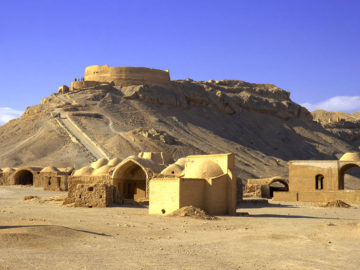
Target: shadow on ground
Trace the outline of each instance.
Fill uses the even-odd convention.
[[[106,234],[102,233],[100,233],[84,230],[76,229],[63,226],[44,225],[43,225],[16,225],[12,226],[0,226],[0,230],[3,229],[7,229],[24,228],[33,228],[42,227],[53,228],[57,227],[75,231],[84,233],[91,234],[95,235],[102,236],[110,237],[111,235]]]

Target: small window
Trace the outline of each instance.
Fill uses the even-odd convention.
[[[322,175],[317,175],[316,178],[316,190],[323,190],[324,184],[324,176]]]

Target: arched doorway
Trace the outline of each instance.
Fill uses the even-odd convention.
[[[339,189],[342,190],[359,190],[360,188],[360,163],[350,163],[345,165],[340,169],[339,174]]]
[[[27,170],[21,170],[17,172],[16,172],[14,177],[15,183],[15,185],[33,185],[33,173],[31,171]]]
[[[275,191],[276,192],[284,192],[289,191],[289,187],[287,182],[285,180],[279,179],[274,179],[276,180],[272,180],[269,185],[270,194],[270,198],[272,198]]]
[[[114,170],[113,176],[114,180],[114,185],[116,186],[118,194],[125,199],[131,199],[137,201],[147,201],[148,196],[147,195],[147,176],[145,170],[139,164],[135,162],[130,160],[123,164],[120,164],[120,166]]]

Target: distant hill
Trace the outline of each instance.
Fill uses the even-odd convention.
[[[337,159],[345,152],[357,151],[360,144],[359,133],[359,114],[338,114],[340,118],[329,112],[314,112],[313,116],[306,109],[290,100],[290,93],[270,84],[257,84],[234,80],[211,81],[207,82],[188,80],[171,81],[168,87],[135,85],[127,87],[103,85],[99,84],[93,87],[61,94],[54,94],[42,100],[40,105],[28,107],[22,116],[0,127],[0,167],[18,167],[26,165],[39,166],[84,166],[101,156],[124,158],[142,151],[163,151],[171,153],[175,159],[186,155],[229,152],[235,152],[238,177],[243,179],[278,175],[287,176],[287,161],[297,159]]]
[[[352,145],[360,149],[360,111],[355,113],[332,112],[321,110],[317,110],[312,113],[314,120],[321,124],[321,126],[339,138],[346,141]]]

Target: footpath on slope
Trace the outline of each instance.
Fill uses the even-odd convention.
[[[109,158],[103,150],[92,140],[81,130],[67,114],[63,115],[64,114],[60,114],[60,118],[65,127],[76,137],[79,141],[96,159],[99,159],[103,157],[110,159]]]
[[[58,113],[58,117],[56,117],[56,119],[61,127],[64,128],[74,142],[78,143],[84,147],[93,157],[97,160],[104,157],[108,159],[109,159],[109,157],[100,146],[95,143],[69,116],[68,113],[64,113],[63,111],[59,111]],[[64,102],[66,102],[67,101],[63,98],[57,97]]]

